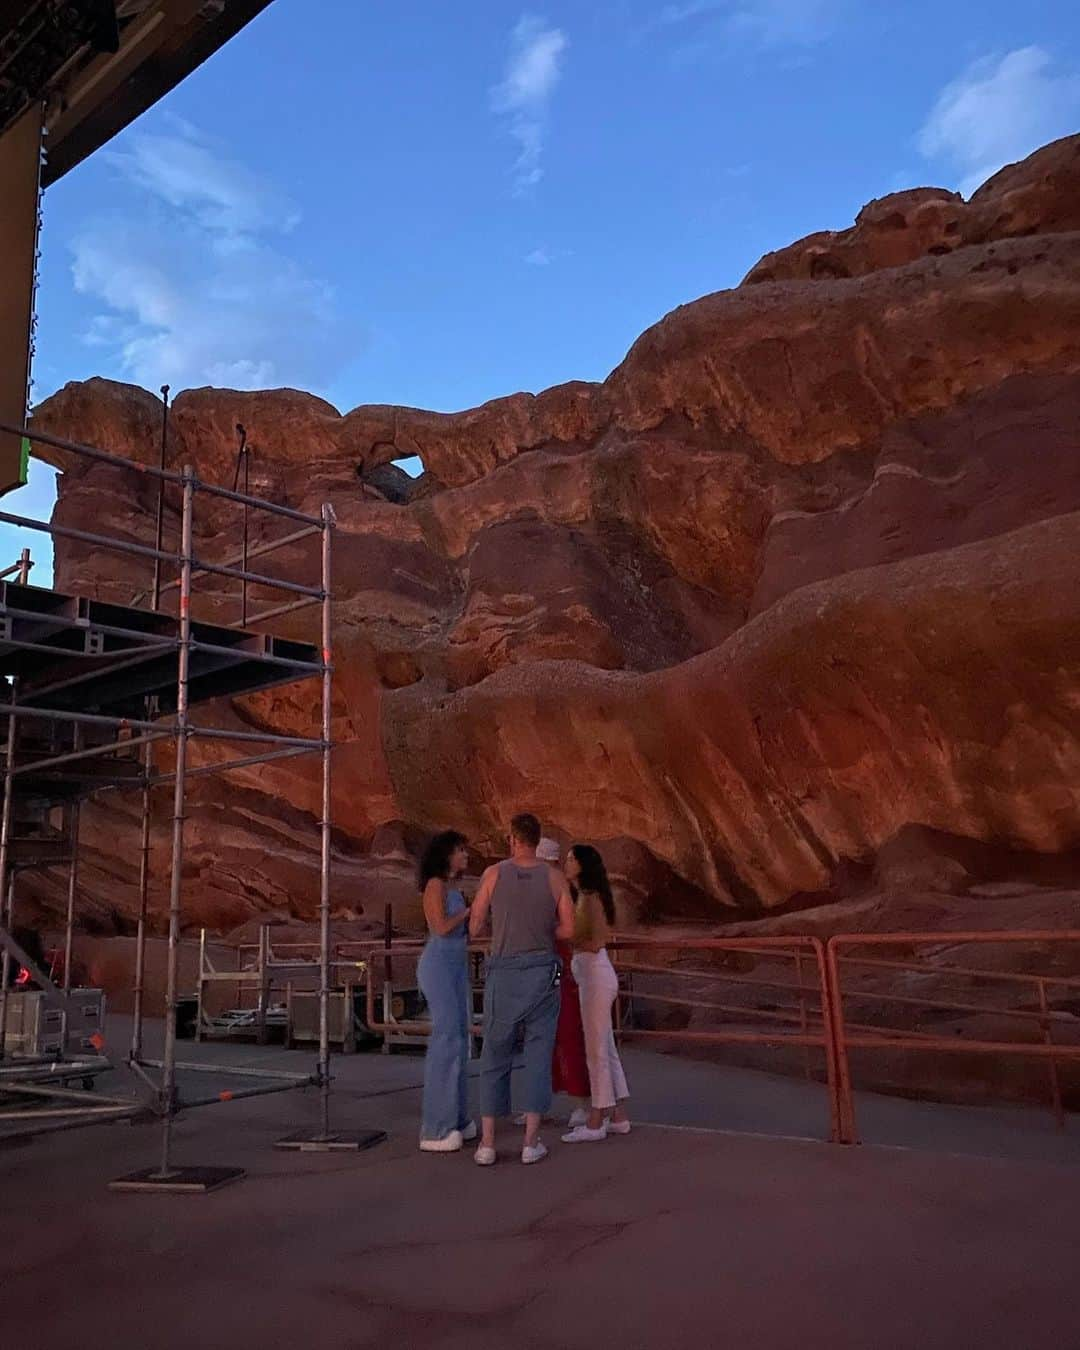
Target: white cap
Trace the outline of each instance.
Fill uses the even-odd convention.
[[[561,853],[560,847],[556,841],[550,838],[544,837],[539,842],[536,851],[537,858],[545,862],[555,863],[559,862]]]

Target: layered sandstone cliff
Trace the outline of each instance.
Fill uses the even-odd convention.
[[[511,396],[458,415],[364,406],[345,415],[298,391],[187,390],[174,401],[169,458],[215,483],[231,483],[237,421],[254,443],[252,490],[310,512],[329,500],[335,509],[335,906],[352,912],[411,897],[410,860],[425,830],[456,825],[473,840],[478,860],[495,852],[512,811],[535,809],[554,833],[603,843],[630,904],[650,915],[742,916],[815,903],[897,879],[897,853],[921,887],[947,892],[1036,874],[1080,845],[1080,136],[1000,172],[969,201],[923,188],[870,204],[850,231],[816,236],[762,260],[741,286],[682,306],[644,334],[606,381]],[[310,914],[316,900],[317,765],[297,761],[197,780],[191,799],[188,913],[224,927],[264,910]],[[149,462],[157,457],[159,403],[142,389],[94,380],[66,387],[37,410],[37,426]],[[136,803],[115,794],[85,812],[84,914],[121,922],[133,906]],[[151,536],[153,484],[55,455],[63,472],[56,521]],[[78,544],[57,544],[57,587],[130,601],[146,589],[147,570]],[[302,684],[213,709],[217,721],[312,733],[315,690]],[[236,508],[218,504],[198,520],[197,549],[208,559],[227,555]],[[271,556],[282,574],[315,574],[315,542],[307,539]],[[204,578],[196,613],[235,619],[237,595]],[[411,488],[387,465],[419,454],[427,473]],[[271,625],[284,635],[313,636],[311,615],[293,614]],[[160,880],[168,870],[163,814],[153,842]],[[44,904],[59,899],[62,877],[32,882]],[[259,539],[286,532],[281,522],[260,526]]]

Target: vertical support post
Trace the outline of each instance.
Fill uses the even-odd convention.
[[[11,709],[7,721],[7,740],[4,762],[4,786],[2,806],[0,810],[0,897],[6,897],[5,927],[10,928],[13,913],[14,873],[9,856],[14,787],[13,772],[15,765],[15,743],[17,728],[15,709],[18,687],[17,678],[11,681]],[[10,975],[10,956],[5,947],[0,974],[0,1012],[3,1024],[3,1033],[0,1037],[0,1059],[4,1057],[5,1047],[8,986]]]
[[[206,961],[206,930],[204,926],[200,930],[196,1020],[194,1038],[197,1043],[201,1042],[202,1037],[207,966]]]
[[[188,734],[188,692],[191,639],[191,599],[194,478],[191,466],[185,465],[183,471],[181,537],[181,562],[176,723],[176,744],[165,1011],[164,1046],[161,1092],[162,1122],[162,1146],[159,1179],[171,1177],[170,1152],[173,1119],[176,1109],[176,1028],[178,963],[181,915]]]
[[[249,453],[246,428],[238,422],[235,427],[238,438],[238,449],[233,488],[234,493],[240,487],[241,467],[243,470],[243,492],[246,498],[249,494]],[[248,569],[249,527],[248,516],[248,505],[246,501],[242,505],[242,570],[245,574]],[[247,576],[241,578],[241,627],[246,626],[247,614]]]
[[[332,719],[332,631],[331,566],[332,532],[335,521],[332,505],[324,503],[321,510],[322,528],[321,635],[321,750],[322,786],[320,826],[319,1055],[317,1078],[321,1096],[321,1127],[314,1137],[304,1132],[279,1141],[275,1147],[308,1151],[361,1150],[386,1140],[386,1132],[375,1128],[356,1131],[330,1131],[330,1035],[329,1014],[332,965],[330,950],[330,881],[332,824],[331,785]],[[351,985],[346,982],[343,1003],[345,1051],[350,1039],[353,1013]],[[372,993],[369,967],[367,993],[368,1014],[371,1021]]]
[[[77,800],[69,807],[68,828],[71,852],[68,873],[68,888],[65,925],[63,991],[66,996],[70,994],[72,983],[73,942],[75,907],[78,884],[78,854],[80,807]],[[65,1057],[67,1053],[69,1026],[69,1007],[65,1001],[61,1016],[61,1041],[60,1058]],[[78,750],[80,741],[80,728],[76,725],[74,745]]]
[[[267,1038],[266,1015],[270,992],[270,954],[269,929],[267,924],[263,924],[259,931],[258,962],[258,985],[256,1009],[257,1044],[262,1045],[266,1044]]]
[[[28,547],[24,547],[20,552],[18,582],[22,585],[28,585],[29,573],[33,565],[31,558],[31,552]]]
[[[249,497],[251,489],[248,485],[248,456],[251,452],[247,447],[247,432],[242,423],[236,423],[236,471],[232,478],[232,490],[237,491],[240,485],[240,467],[244,472],[244,497]],[[240,508],[240,532],[243,536],[242,571],[247,572],[247,501]],[[240,628],[247,624],[247,575],[240,578]]]
[[[242,569],[246,574],[248,570],[249,554],[249,508],[246,501],[242,507]],[[248,582],[246,576],[242,580],[241,627],[246,626],[248,607]],[[250,451],[245,444],[243,459],[244,468],[243,479],[243,491],[245,496],[249,495],[249,463]]]
[[[805,1036],[808,1030],[808,1022],[806,998],[804,990],[802,956],[802,952],[797,950],[795,954],[797,983],[799,992],[800,1030],[801,1034]],[[803,1045],[804,1077],[808,1082],[811,1078],[811,1066],[810,1049],[809,1045]]]
[[[813,939],[821,984],[823,1025],[826,1048],[827,1075],[833,1118],[832,1141],[844,1144],[857,1144],[858,1140],[848,1054],[838,959],[834,937],[823,946],[819,939]]]
[[[319,1074],[322,1114],[322,1128],[324,1136],[329,1134],[330,1059],[329,1036],[330,953],[331,776],[332,694],[331,551],[333,515],[329,504],[322,505],[321,567],[321,809],[320,832],[320,951]]]
[[[383,1006],[382,1015],[383,1024],[388,1028],[392,1018],[392,983],[393,979],[392,950],[392,906],[387,902],[384,907],[384,948],[382,1002]],[[391,1048],[391,1038],[389,1028],[384,1034],[381,1053],[389,1055]]]
[[[142,1056],[145,977],[146,933],[150,863],[150,776],[152,764],[151,744],[147,742],[143,749],[143,769],[142,810],[138,914],[135,961],[133,1023],[130,1059],[137,1062]]]
[[[163,384],[160,390],[162,398],[162,414],[159,468],[164,470],[166,466],[169,407],[169,385]],[[165,485],[165,478],[159,478],[156,517],[155,548],[160,555],[163,546],[164,501]],[[158,556],[154,561],[152,592],[152,607],[155,611],[159,608],[161,593],[161,574],[162,560]]]
[[[5,1055],[9,992],[8,988],[11,970],[11,956],[5,946],[0,964],[0,1062]],[[10,935],[13,925],[14,910],[15,870],[10,869],[8,877],[3,918],[3,926]]]
[[[1059,1077],[1055,1057],[1050,1055],[1047,1062],[1052,1109],[1056,1125],[1059,1130],[1065,1130],[1065,1121]],[[1040,1024],[1044,1042],[1048,1047],[1053,1045],[1046,992],[1045,980],[1040,976],[1037,981],[1040,1010],[1042,1017]]]

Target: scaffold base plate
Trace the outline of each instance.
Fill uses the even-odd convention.
[[[280,1149],[309,1152],[361,1151],[373,1147],[387,1139],[387,1133],[382,1130],[373,1129],[356,1131],[333,1131],[327,1134],[317,1133],[299,1133],[288,1136],[275,1142],[274,1147]]]
[[[228,1167],[194,1166],[173,1168],[163,1176],[158,1168],[146,1168],[109,1182],[107,1189],[126,1192],[165,1192],[191,1194],[204,1194],[240,1179],[245,1175],[245,1169]]]

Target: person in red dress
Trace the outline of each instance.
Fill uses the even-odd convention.
[[[558,943],[558,952],[563,964],[560,1007],[552,1065],[553,1092],[567,1094],[578,1102],[568,1121],[571,1127],[584,1123],[587,1117],[590,1089],[578,987],[571,973],[572,948],[569,943]],[[537,848],[537,857],[557,867],[560,861],[560,848],[554,840],[543,838]]]

